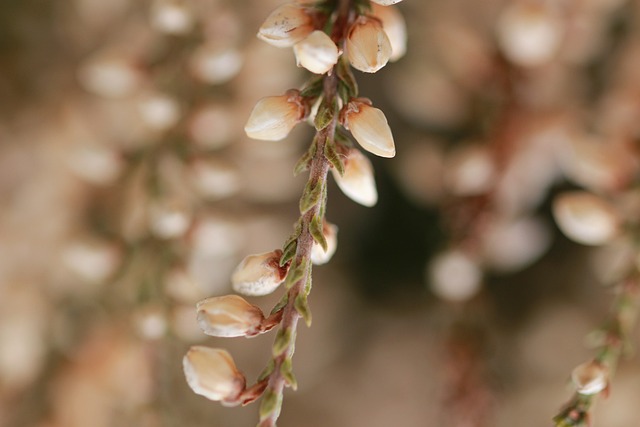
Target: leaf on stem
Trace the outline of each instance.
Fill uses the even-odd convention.
[[[323,223],[322,219],[318,216],[314,216],[310,224],[310,232],[314,240],[320,245],[321,245],[324,251],[327,251],[328,245],[326,238],[323,231]]]
[[[303,294],[299,294],[295,299],[294,306],[296,310],[305,321],[307,327],[311,327],[312,318],[310,309],[308,303],[307,296]]]
[[[285,352],[289,346],[291,342],[292,335],[290,329],[281,329],[277,332],[272,351],[274,358],[279,356]]]
[[[324,181],[316,181],[318,182],[309,181],[305,187],[303,194],[300,200],[300,210],[301,214],[303,214],[316,205],[317,205],[321,198],[323,191]]]
[[[326,158],[331,164],[338,172],[341,176],[344,174],[345,168],[344,164],[338,153],[336,149],[335,143],[327,141],[324,147],[324,154]]]
[[[324,97],[321,102],[314,120],[314,124],[317,131],[320,131],[326,128],[333,120],[336,114],[338,106],[335,98],[329,99],[326,97]]]
[[[280,372],[285,381],[287,385],[291,387],[294,391],[297,390],[297,381],[293,373],[292,362],[291,358],[287,358],[282,364],[280,368]]]

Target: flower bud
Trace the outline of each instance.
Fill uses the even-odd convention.
[[[228,295],[226,296],[214,297],[198,302],[197,307],[197,320],[200,327],[204,333],[211,336],[224,337],[235,337],[253,335],[257,333],[264,318],[262,311],[256,306],[249,303],[241,297],[236,295]]]
[[[303,39],[314,30],[312,20],[307,8],[300,5],[289,3],[279,7],[270,14],[260,28],[257,37],[262,40],[276,47],[290,47]]]
[[[243,374],[238,371],[230,354],[226,350],[197,346],[192,346],[183,359],[183,369],[188,384],[195,393],[214,401],[220,401],[229,405],[234,405],[239,396],[246,387],[246,380]]]
[[[276,250],[262,254],[250,255],[243,259],[233,273],[231,278],[233,289],[240,294],[251,296],[263,296],[271,293],[283,282],[287,272],[286,269],[279,266],[279,261],[282,255],[282,250]]]
[[[246,133],[250,138],[274,141],[284,139],[298,122],[300,122],[306,115],[306,108],[302,102],[298,91],[291,91],[286,95],[266,97],[258,101],[251,113],[247,123],[244,128]]]
[[[392,52],[389,61],[394,62],[404,56],[406,52],[407,34],[406,24],[403,15],[394,7],[384,7],[373,3],[373,16],[381,21],[384,30],[390,42]]]
[[[346,107],[344,118],[345,127],[350,130],[353,136],[362,147],[373,154],[383,157],[390,158],[395,156],[396,151],[392,134],[384,113],[380,110],[364,102],[352,99]]]
[[[398,3],[403,0],[371,0],[372,2],[383,6],[387,6],[392,5]]]
[[[374,18],[361,16],[353,25],[349,31],[346,48],[349,61],[353,67],[361,71],[371,73],[376,72],[387,64],[392,54],[392,48],[388,37],[384,30],[380,21]]]
[[[339,53],[336,45],[327,34],[318,30],[313,32],[303,40],[294,45],[293,49],[296,59],[297,65],[303,67],[312,72],[318,74],[323,74],[329,71],[338,62]]]
[[[351,149],[344,160],[345,170],[343,175],[340,175],[338,171],[332,169],[334,178],[341,191],[349,198],[358,203],[368,207],[374,206],[377,202],[378,197],[374,178],[373,167],[369,159],[356,149]]]
[[[601,363],[594,360],[591,361],[586,362],[576,367],[573,371],[571,377],[579,394],[590,395],[596,394],[602,391],[607,387],[609,379],[609,369]]]
[[[482,277],[482,272],[476,261],[460,250],[451,250],[435,257],[431,262],[428,268],[428,277],[432,291],[438,296],[446,300],[457,302],[466,301],[473,297],[480,289]]]
[[[583,191],[575,191],[562,194],[554,200],[553,209],[554,217],[561,231],[568,237],[576,242],[588,245],[598,245],[608,242],[619,232],[619,219],[616,210],[608,202],[597,196]]]
[[[311,260],[314,265],[321,265],[327,263],[331,259],[337,248],[337,236],[338,228],[336,225],[324,222],[323,227],[323,234],[327,242],[327,248],[326,252],[321,245],[314,241],[311,253]]]

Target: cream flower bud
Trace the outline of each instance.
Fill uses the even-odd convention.
[[[279,266],[279,261],[282,255],[282,250],[276,250],[271,252],[246,256],[237,267],[231,277],[233,289],[240,294],[251,296],[263,296],[271,293],[283,282],[286,275],[286,269]]]
[[[303,6],[290,3],[279,7],[270,14],[260,28],[257,37],[270,44],[277,47],[290,47],[303,39],[314,30],[312,20],[307,8]]]
[[[238,371],[230,354],[226,350],[197,346],[192,346],[183,359],[183,369],[188,384],[195,393],[214,401],[220,401],[224,404],[233,405],[237,404],[236,400],[245,388],[246,380],[242,373]]]
[[[619,231],[619,217],[613,206],[598,196],[582,191],[575,191],[562,194],[554,200],[553,209],[554,217],[560,229],[569,238],[577,242],[588,245],[599,245],[610,241]]]
[[[353,67],[363,72],[374,73],[386,65],[392,54],[392,48],[388,37],[384,30],[380,21],[374,18],[362,16],[353,25],[349,31],[346,48],[349,61]]]
[[[251,304],[241,297],[236,295],[226,295],[228,296],[211,297],[197,303],[197,320],[200,327],[204,333],[211,336],[224,337],[230,337],[249,336],[254,335],[259,332],[259,328],[264,318],[262,311],[256,306]]]
[[[250,138],[273,141],[284,139],[298,122],[304,118],[307,112],[307,109],[299,96],[299,92],[293,90],[285,95],[266,97],[259,100],[252,111],[244,129],[246,133]]]
[[[371,0],[372,2],[383,6],[387,6],[399,3],[399,2],[403,0]]]
[[[350,130],[353,136],[360,145],[366,150],[381,157],[390,158],[395,156],[396,152],[392,134],[384,113],[380,110],[362,101],[354,100],[347,105],[344,116],[344,123],[346,128]]]
[[[341,191],[352,200],[367,207],[373,207],[377,202],[378,196],[371,162],[358,149],[351,149],[344,160],[345,168],[344,174],[341,176],[338,171],[332,169],[334,178]]]
[[[586,395],[596,394],[602,391],[607,387],[609,379],[609,369],[601,363],[596,361],[589,361],[578,366],[574,369],[571,376],[578,393]]]
[[[317,30],[313,32],[303,40],[294,45],[293,49],[296,59],[297,65],[317,74],[323,74],[329,71],[337,63],[339,55],[338,48],[328,35],[322,31]]]
[[[327,248],[326,252],[321,245],[314,241],[311,253],[311,259],[314,265],[321,265],[327,263],[333,256],[337,248],[337,236],[338,228],[336,225],[325,222],[323,226],[323,234],[327,242]]]
[[[405,55],[407,42],[407,34],[406,23],[402,14],[394,7],[384,7],[373,3],[373,16],[377,18],[381,21],[384,30],[390,42],[392,52],[389,60],[393,63]]]

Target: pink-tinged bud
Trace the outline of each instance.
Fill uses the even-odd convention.
[[[380,110],[362,101],[352,100],[346,107],[344,118],[344,124],[346,128],[350,130],[353,136],[360,145],[366,150],[381,157],[390,158],[395,156],[396,152],[392,134],[384,113]]]
[[[609,369],[601,363],[594,360],[581,364],[574,369],[572,373],[572,380],[577,389],[578,393],[585,395],[593,395],[605,390],[608,385],[609,379]]]
[[[384,30],[380,21],[374,18],[361,16],[353,25],[349,31],[346,48],[349,61],[353,67],[361,71],[371,73],[376,72],[387,64],[392,54],[392,48],[388,37]]]
[[[271,293],[284,281],[288,269],[279,267],[279,262],[282,255],[282,250],[275,250],[267,253],[246,256],[237,267],[231,277],[233,289],[240,294],[251,296],[263,296]]]
[[[328,35],[322,31],[317,30],[313,32],[306,38],[294,45],[294,52],[298,66],[303,67],[316,74],[323,74],[331,70],[338,60],[339,55],[338,48]]]
[[[246,380],[243,374],[238,371],[230,354],[226,350],[197,346],[192,346],[183,359],[183,369],[188,384],[195,393],[214,401],[220,401],[224,404],[235,405],[240,394],[245,390]]]
[[[276,47],[290,47],[303,39],[314,30],[311,17],[307,8],[300,5],[290,3],[282,5],[271,13],[260,28],[257,37],[262,40]]]
[[[250,138],[273,141],[284,139],[298,122],[299,122],[305,117],[307,110],[300,97],[298,91],[291,91],[286,95],[266,97],[259,100],[251,113],[247,123],[244,128],[246,133]]]
[[[323,228],[323,234],[327,242],[327,250],[325,251],[323,247],[315,241],[312,247],[311,256],[312,263],[316,265],[321,265],[327,263],[333,256],[337,248],[337,236],[338,228],[336,225],[325,222]]]
[[[337,170],[333,169],[333,176],[338,186],[345,195],[354,201],[365,206],[370,207],[374,206],[377,202],[378,197],[374,177],[372,163],[358,149],[351,149],[344,161],[345,169],[342,177]]]
[[[390,42],[392,52],[389,60],[393,63],[405,55],[407,42],[407,34],[406,23],[402,14],[394,7],[383,7],[373,3],[373,16],[381,21],[384,30]]]
[[[257,334],[264,319],[262,311],[256,306],[251,304],[241,297],[236,295],[228,295],[226,296],[214,297],[198,302],[197,307],[197,320],[200,327],[206,335],[221,337],[230,337],[249,336]]]
[[[613,239],[618,233],[620,224],[618,214],[614,207],[598,196],[582,191],[575,191],[562,194],[554,200],[553,209],[554,217],[561,231],[568,237],[576,242],[588,245],[598,245],[606,243]]]
[[[391,5],[396,4],[402,1],[403,0],[371,0],[372,2],[383,6],[387,6]]]

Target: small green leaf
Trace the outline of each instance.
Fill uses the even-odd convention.
[[[277,333],[272,349],[272,353],[274,358],[279,356],[285,352],[289,346],[291,342],[291,329],[280,329]]]
[[[282,395],[278,395],[272,389],[267,389],[263,395],[260,407],[259,414],[261,419],[265,419],[270,417],[274,412],[279,413],[281,407],[282,401]]]
[[[303,172],[307,171],[310,167],[311,161],[312,163],[312,158],[309,152],[308,151],[303,154],[295,164],[293,173],[295,177],[296,176]]]
[[[280,267],[282,267],[288,262],[292,260],[296,253],[297,249],[297,237],[296,239],[289,241],[285,246],[283,250],[283,254],[281,258],[279,263]]]
[[[288,386],[290,386],[294,391],[297,390],[297,381],[293,373],[291,357],[284,360],[281,366],[280,371]]]
[[[337,67],[337,74],[340,81],[345,88],[349,97],[357,97],[358,92],[358,88],[356,80],[347,61],[344,57],[338,62]]]
[[[322,246],[323,250],[326,252],[328,248],[328,244],[323,232],[323,224],[322,220],[319,216],[315,216],[311,221],[309,230],[313,238],[318,244]]]
[[[285,285],[288,290],[296,283],[304,277],[305,270],[303,265],[292,265],[289,269],[289,271],[285,280]]]
[[[336,150],[335,143],[328,141],[327,142],[324,147],[324,154],[327,159],[331,164],[338,172],[341,176],[344,175],[345,167],[343,162],[340,156]]]
[[[322,76],[318,76],[310,79],[303,87],[300,92],[301,97],[313,98],[317,98],[322,93],[323,89],[323,80]]]
[[[288,293],[285,293],[281,299],[273,308],[270,313],[272,315],[284,308],[288,302]]]
[[[265,379],[270,376],[273,372],[275,368],[275,362],[272,358],[267,365],[263,370],[259,376],[257,381],[259,382]]]
[[[303,194],[300,200],[300,209],[301,215],[305,213],[319,202],[323,193],[324,181],[309,181],[305,187]]]
[[[307,298],[304,294],[300,294],[295,298],[294,306],[296,310],[305,321],[307,327],[311,327],[312,318],[310,310],[308,304]]]
[[[321,102],[319,106],[314,120],[314,124],[317,131],[324,129],[332,122],[336,113],[337,107],[337,102],[335,98],[327,99],[329,98],[324,97]]]

